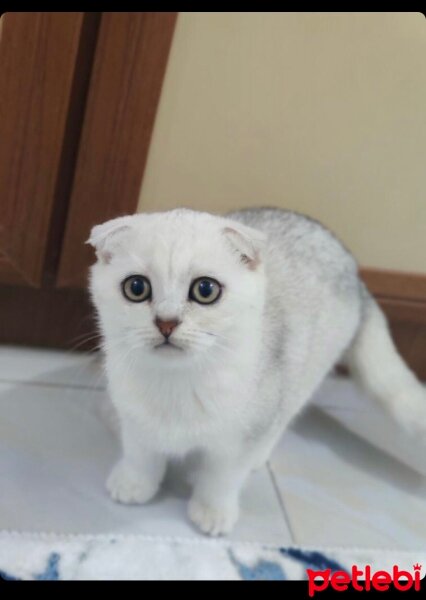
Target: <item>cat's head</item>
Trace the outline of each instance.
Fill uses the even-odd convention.
[[[88,241],[96,249],[97,261],[91,268],[90,287],[93,300],[97,308],[107,347],[128,350],[130,356],[140,356],[148,364],[183,364],[189,361],[206,360],[217,351],[232,351],[237,341],[250,345],[261,318],[265,291],[263,261],[265,238],[263,233],[232,220],[186,209],[178,209],[164,213],[140,214],[118,218],[94,227]]]

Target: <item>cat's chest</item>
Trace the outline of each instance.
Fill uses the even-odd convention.
[[[242,384],[237,379],[222,374],[222,377],[201,378],[179,377],[155,380],[137,377],[127,383],[126,397],[122,404],[122,408],[137,425],[143,436],[155,446],[166,451],[185,452],[194,447],[206,444],[220,436],[226,435],[226,431],[234,429],[234,421],[241,420],[241,409],[239,405],[243,399],[247,402],[247,393],[241,393]]]

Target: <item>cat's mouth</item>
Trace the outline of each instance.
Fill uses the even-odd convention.
[[[183,348],[170,341],[167,339],[162,342],[161,343],[154,346],[154,349],[158,350],[167,349],[174,350],[183,351]]]

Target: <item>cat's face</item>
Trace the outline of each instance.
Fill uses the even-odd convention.
[[[250,344],[251,329],[262,313],[264,300],[264,275],[262,261],[263,234],[232,221],[204,213],[182,209],[163,213],[137,215],[115,219],[93,229],[89,242],[96,248],[98,260],[91,270],[91,293],[98,311],[107,348],[125,350],[132,356],[141,356],[147,364],[183,364],[189,361],[207,360],[217,351],[232,351],[236,341],[245,335],[245,343]]]

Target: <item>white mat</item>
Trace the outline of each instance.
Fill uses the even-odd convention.
[[[195,540],[150,538],[146,536],[71,536],[67,537],[11,534],[0,533],[0,578],[32,580],[203,580],[306,580],[306,569],[323,570],[329,568],[333,571],[339,570],[350,571],[353,564],[363,569],[369,564],[373,571],[384,569],[391,572],[394,564],[412,573],[414,563],[426,564],[426,552],[393,552],[353,549],[327,549],[323,550],[280,547],[266,547],[259,544],[234,543],[205,539]]]

